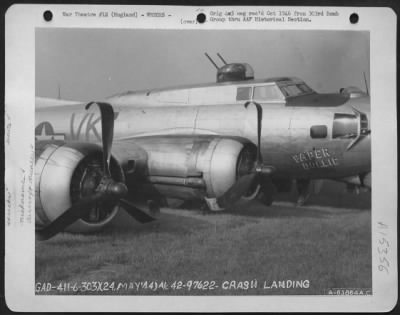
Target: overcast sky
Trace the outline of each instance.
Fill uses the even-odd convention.
[[[369,79],[369,32],[333,31],[215,31],[145,30],[69,29],[43,28],[36,30],[36,95],[46,97],[58,97],[58,83],[61,87],[61,95],[63,99],[88,101],[105,97],[128,90],[137,90],[195,83],[216,82],[216,70],[206,58],[203,52],[208,52],[217,63],[221,63],[215,55],[218,51],[229,62],[248,62],[254,69],[256,78],[264,78],[276,76],[296,76],[306,81],[312,88],[321,93],[336,92],[342,87],[357,86],[365,90],[363,71]]]

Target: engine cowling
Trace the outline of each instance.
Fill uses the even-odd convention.
[[[216,139],[210,143],[208,149],[204,155],[200,155],[198,166],[203,173],[203,177],[206,183],[207,193],[209,197],[219,197],[225,193],[236,181],[239,177],[249,173],[253,167],[256,157],[256,149],[253,144],[231,139]]]
[[[226,192],[236,181],[241,176],[247,174],[252,170],[256,157],[256,146],[248,140],[239,138],[226,138],[210,136],[186,137],[180,136],[138,140],[140,146],[148,152],[147,163],[147,179],[162,195],[173,198],[186,199],[200,198],[204,196],[210,198],[217,198]]]
[[[97,186],[101,178],[102,170],[102,151],[101,147],[95,144],[74,142],[53,141],[51,142],[40,142],[36,143],[35,156],[35,211],[36,227],[40,229],[47,225],[58,217],[74,203],[81,198],[93,192]],[[66,231],[73,232],[85,233],[97,231],[111,221],[118,211],[118,207],[115,201],[107,201],[95,206],[86,217],[80,219],[68,227]],[[124,174],[118,162],[112,156],[110,168],[112,176],[116,181],[124,181]]]

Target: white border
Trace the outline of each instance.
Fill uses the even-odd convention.
[[[35,27],[119,28],[208,29],[240,29],[365,30],[370,31],[371,83],[373,87],[371,95],[372,113],[372,208],[373,294],[367,297],[347,296],[262,296],[204,297],[102,296],[36,296],[34,292],[35,275],[34,266],[35,257],[34,210],[32,224],[6,226],[5,263],[5,293],[7,306],[14,311],[192,311],[200,312],[215,311],[233,312],[244,311],[363,311],[390,311],[397,302],[397,179],[396,74],[396,15],[390,8],[357,8],[341,7],[329,8],[341,12],[338,17],[329,18],[315,17],[312,23],[283,24],[279,23],[257,24],[229,23],[180,24],[180,18],[194,17],[200,12],[208,13],[213,7],[196,7],[118,6],[118,11],[128,11],[133,9],[138,12],[163,11],[173,16],[168,18],[154,19],[115,19],[63,18],[61,11],[79,7],[80,11],[91,11],[116,10],[115,6],[39,5],[17,5],[8,8],[5,23],[6,29],[5,42],[6,54],[5,125],[11,123],[10,130],[6,129],[5,148],[6,165],[5,182],[14,197],[19,190],[19,167],[29,169],[29,157],[33,146],[35,78]],[[380,220],[390,225],[388,238],[391,250],[388,257],[391,263],[390,276],[386,276],[378,271],[379,259],[376,250],[379,239],[377,224]],[[42,15],[45,10],[52,10],[55,19],[49,23],[44,21]],[[358,24],[349,24],[348,16],[355,11],[361,16]],[[237,10],[241,7],[217,7],[221,10]],[[11,210],[18,205],[18,200],[11,200]]]

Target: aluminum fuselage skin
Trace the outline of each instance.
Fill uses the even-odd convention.
[[[334,113],[344,113],[353,114],[353,107],[367,114],[369,120],[369,106],[364,98],[350,99],[345,105],[334,107],[288,107],[283,104],[261,104],[263,108],[262,133],[261,147],[264,163],[274,166],[276,170],[275,175],[280,177],[301,178],[336,178],[367,172],[370,168],[371,161],[370,154],[370,134],[349,150],[346,149],[352,139],[332,139],[332,128]],[[144,106],[114,105],[114,109],[117,114],[115,122],[115,143],[130,139],[140,138],[141,143],[146,142],[143,137],[187,136],[194,137],[202,135],[213,135],[225,137],[238,137],[247,139],[254,143],[257,143],[256,111],[254,107],[244,108],[243,104],[233,104],[229,105],[171,106],[162,106],[154,107]],[[86,112],[83,104],[64,107],[41,109],[36,112],[36,126],[43,122],[48,122],[52,125],[55,136],[66,137],[64,140],[98,142],[101,129],[99,118],[99,113],[95,111]],[[311,139],[310,134],[310,128],[316,125],[326,125],[328,131],[326,139]],[[317,160],[322,161],[318,165],[311,163]]]
[[[124,164],[131,160],[144,170],[144,175],[156,175],[155,180],[180,182],[173,177],[184,178],[191,176],[189,164],[196,160],[205,158],[215,138],[230,139],[257,144],[257,114],[255,106],[244,107],[245,101],[236,99],[237,87],[256,86],[270,83],[274,80],[253,80],[249,81],[179,87],[166,89],[122,93],[104,100],[113,106],[115,114],[113,154]],[[263,108],[261,149],[264,164],[274,167],[273,177],[285,179],[311,179],[328,178],[335,179],[369,173],[371,168],[370,133],[364,135],[356,145],[350,146],[354,139],[338,138],[333,137],[333,123],[335,114],[345,114],[354,115],[356,111],[364,113],[370,125],[370,111],[369,96],[363,95],[353,98],[337,94],[327,95],[314,93],[308,96],[268,102],[258,101]],[[87,112],[84,104],[69,105],[64,106],[44,107],[36,109],[36,128],[35,132],[37,140],[59,140],[101,143],[101,133],[100,114],[95,105]],[[177,185],[178,189],[171,189],[162,185],[158,192],[178,196],[182,190],[182,199],[196,197],[196,189]],[[325,126],[326,134],[323,138],[312,138],[311,133],[312,126]],[[214,187],[214,191],[226,190],[235,178],[230,178],[225,183],[227,187],[220,188]],[[223,153],[219,158],[219,165],[223,165]],[[237,166],[231,158],[231,169]],[[236,145],[224,147],[229,150]],[[214,182],[219,181],[214,176]],[[208,194],[215,195],[215,191]]]

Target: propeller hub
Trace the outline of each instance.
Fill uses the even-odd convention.
[[[127,194],[128,192],[127,186],[124,183],[120,182],[113,182],[109,184],[107,188],[107,192],[117,197],[121,197]]]
[[[108,196],[108,199],[118,199],[122,197],[128,193],[128,189],[126,185],[122,182],[118,182],[114,181],[111,177],[104,176],[101,180],[96,190],[98,192]]]

